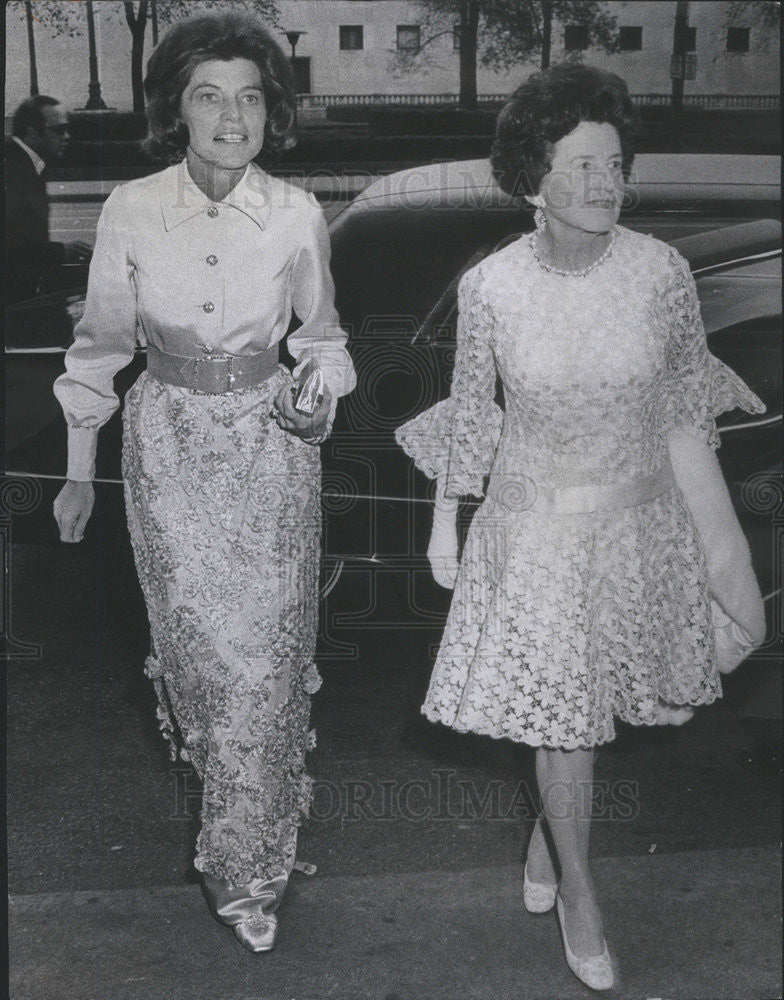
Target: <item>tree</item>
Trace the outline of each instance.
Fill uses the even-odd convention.
[[[757,35],[760,48],[768,48],[774,44],[779,45],[781,22],[781,3],[770,0],[731,0],[726,6],[726,22],[724,26],[725,39],[727,27],[749,27],[759,29]]]
[[[616,20],[604,10],[604,4],[590,0],[420,0],[422,40],[417,48],[397,50],[394,67],[403,73],[421,67],[423,60],[433,59],[433,43],[438,39],[456,32],[459,40],[460,82],[459,107],[476,108],[477,93],[476,80],[477,64],[506,70],[539,55],[542,69],[550,65],[553,20],[561,24],[584,28],[589,44],[614,52],[618,46]],[[581,59],[582,52],[575,49],[566,58]]]
[[[34,29],[35,23],[52,31],[53,36],[65,34],[73,38],[81,33],[79,11],[74,3],[65,4],[56,0],[12,0],[7,6],[7,12],[25,20],[27,29],[28,50],[30,70],[30,93],[32,97],[39,93]]]
[[[275,28],[278,24],[279,11],[276,0],[146,0],[114,2],[104,0],[100,7],[112,17],[124,19],[131,32],[131,59],[133,111],[143,112],[145,105],[143,86],[144,68],[144,52],[147,24],[151,14],[150,3],[154,4],[154,24],[169,25],[198,11],[245,8],[255,13]],[[26,3],[14,1],[7,6],[21,17],[26,17],[26,7],[30,6],[32,19],[50,30],[54,37],[64,34],[73,37],[82,35],[86,29],[85,0],[36,0]],[[34,72],[35,54],[32,32],[28,31],[32,80]]]
[[[124,16],[132,35],[131,57],[133,108],[134,112],[143,112],[145,107],[143,84],[144,72],[144,47],[148,17],[153,14],[154,35],[157,35],[158,24],[169,25],[200,10],[245,8],[254,12],[272,25],[277,27],[279,14],[276,0],[183,0],[152,0],[154,10],[150,11],[150,0],[138,0],[137,4],[129,0],[123,0]]]
[[[590,0],[512,0],[493,0],[487,4],[488,12],[482,31],[483,47],[480,57],[483,65],[506,70],[539,55],[541,68],[547,69],[551,63],[552,31],[553,21],[565,26],[583,28],[588,46],[601,48],[609,53],[618,49],[618,31],[616,19],[605,10],[603,3]],[[564,55],[568,60],[582,59],[582,49],[576,49]]]

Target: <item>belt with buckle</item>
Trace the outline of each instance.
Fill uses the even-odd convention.
[[[241,389],[256,386],[270,378],[279,367],[277,344],[265,351],[250,355],[240,356],[215,353],[204,347],[202,356],[180,356],[164,352],[151,345],[147,345],[147,372],[163,383],[190,389],[194,393],[225,394]]]

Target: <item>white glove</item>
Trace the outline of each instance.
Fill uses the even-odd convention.
[[[448,499],[443,496],[442,486],[439,481],[433,515],[433,525],[427,555],[435,581],[441,586],[447,589],[454,589],[459,564],[457,556],[458,550],[457,528],[456,524],[458,503],[457,499]]]
[[[709,592],[724,613],[739,626],[740,630],[733,639],[753,649],[764,641],[766,629],[764,606],[752,565],[748,545],[736,515],[715,453],[705,443],[683,430],[670,433],[669,450],[676,481],[683,494],[703,542],[707,565]],[[714,622],[719,628],[723,623]]]

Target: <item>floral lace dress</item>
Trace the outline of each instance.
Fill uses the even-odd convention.
[[[703,547],[679,489],[662,474],[668,467],[667,433],[684,427],[715,448],[720,444],[713,416],[734,407],[761,413],[763,404],[730,369],[708,353],[694,282],[685,261],[668,245],[618,226],[612,256],[584,278],[544,271],[525,236],[465,273],[459,288],[458,345],[451,396],[397,430],[397,440],[428,477],[444,477],[446,496],[483,495],[484,477],[490,472],[487,496],[473,519],[465,545],[447,623],[422,712],[452,728],[554,748],[587,748],[613,739],[615,716],[631,724],[654,724],[660,701],[681,705],[707,704],[719,696]],[[653,479],[665,484],[651,500],[641,495],[609,509],[561,512],[540,509],[536,495],[605,494]],[[504,388],[505,413],[494,402],[497,374]]]

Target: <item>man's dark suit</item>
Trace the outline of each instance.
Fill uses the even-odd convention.
[[[49,210],[45,182],[37,172],[28,153],[10,138],[5,143],[5,275],[6,305],[36,296],[47,273],[64,262],[65,244],[49,242]]]

